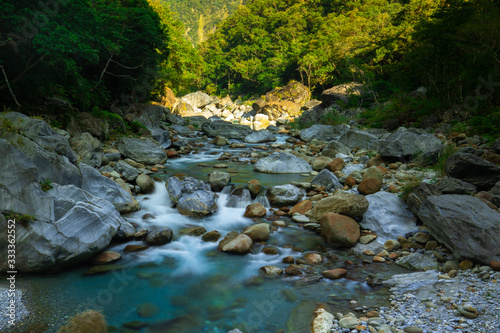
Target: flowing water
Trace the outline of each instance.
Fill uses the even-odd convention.
[[[321,302],[331,311],[346,311],[360,305],[380,304],[387,297],[384,289],[374,290],[364,282],[368,274],[388,275],[397,270],[396,265],[368,265],[344,251],[329,249],[318,234],[299,227],[285,217],[288,226],[274,231],[266,245],[275,247],[279,254],[269,255],[260,252],[265,244],[254,244],[253,253],[241,256],[217,252],[218,243],[204,242],[198,237],[181,235],[183,229],[202,226],[208,231],[218,230],[223,236],[232,230],[241,231],[255,222],[243,216],[244,208],[253,201],[245,190],[239,198],[230,197],[232,186],[227,186],[219,195],[217,213],[205,218],[193,218],[180,215],[172,205],[163,181],[157,181],[155,193],[137,197],[143,209],[124,218],[142,227],[169,226],[174,232],[173,242],[162,246],[152,247],[140,252],[126,253],[122,250],[126,245],[143,243],[139,241],[111,245],[108,249],[122,253],[122,258],[109,268],[109,272],[88,276],[83,273],[91,267],[86,265],[56,275],[26,278],[22,282],[31,289],[38,322],[59,323],[68,316],[87,308],[101,310],[110,325],[116,327],[133,327],[140,332],[224,332],[237,327],[244,332],[278,332],[281,328],[289,332],[307,332],[314,307]],[[208,145],[197,153],[169,161],[166,172],[157,175],[164,179],[171,175],[181,173],[206,181],[212,165],[222,162],[215,160],[224,152],[238,153],[243,150],[232,150]],[[304,254],[313,251],[321,251],[327,259],[323,265],[313,266],[306,277],[281,277],[274,279],[263,278],[259,273],[259,267],[270,265],[286,268],[281,260],[288,255],[300,260]],[[252,165],[225,161],[233,172],[232,185],[243,185],[252,178],[258,179],[265,187],[288,183],[295,180],[306,181],[311,179],[300,175],[274,175],[253,173]],[[330,280],[318,279],[322,270],[348,266],[350,279]],[[269,205],[265,197],[257,197],[256,201]],[[143,219],[144,214],[151,214],[155,218]],[[349,302],[354,299],[359,302],[356,306]],[[345,264],[346,260],[354,261],[353,265]],[[50,325],[48,331],[56,331]]]

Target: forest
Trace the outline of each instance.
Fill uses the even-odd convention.
[[[417,117],[461,106],[463,113],[480,129],[496,132],[491,124],[499,121],[499,94],[494,90],[499,86],[500,58],[500,1],[488,0],[419,0],[399,1],[377,0],[353,1],[299,0],[253,0],[246,3],[217,1],[207,5],[186,1],[175,4],[158,0],[63,0],[42,2],[1,0],[0,41],[0,93],[4,106],[18,108],[22,105],[37,105],[45,98],[53,96],[68,100],[80,111],[96,108],[108,109],[127,100],[140,101],[158,98],[166,85],[179,95],[198,90],[223,96],[228,94],[244,98],[255,97],[293,80],[305,84],[316,97],[325,89],[337,84],[354,81],[362,83],[375,92],[379,104],[392,100],[393,107],[404,108]],[[216,28],[202,27],[204,36],[190,34],[198,14],[206,8],[205,18],[216,12],[222,15],[212,22],[219,22]],[[403,96],[423,85],[428,92],[426,100],[413,105]],[[365,115],[374,121],[385,116],[380,112]]]

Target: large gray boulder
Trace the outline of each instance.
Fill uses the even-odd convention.
[[[327,192],[328,191],[344,188],[343,187],[343,186],[333,172],[330,171],[326,169],[324,169],[316,175],[310,182],[312,185],[325,186]]]
[[[425,200],[429,197],[433,195],[442,195],[442,192],[438,190],[436,185],[427,183],[422,183],[412,191],[408,196],[406,202],[407,204],[414,214],[418,214],[420,207]]]
[[[390,239],[395,239],[399,236],[404,235],[409,232],[416,230],[416,226],[417,218],[403,200],[391,193],[381,191],[374,194],[365,196],[369,203],[369,207],[363,217],[363,221],[360,223],[363,228],[374,231],[377,235],[377,241],[383,243]]]
[[[478,198],[466,195],[444,195],[440,196],[431,196],[421,205],[418,216],[430,230],[432,236],[445,245],[451,250],[457,259],[470,259],[487,264],[491,261],[500,261],[500,214],[490,208]]]
[[[0,156],[2,156],[2,160],[0,164],[0,212],[15,212],[34,216],[41,222],[49,222],[54,220],[54,207],[53,200],[46,193],[42,191],[39,183],[40,179],[35,164],[6,140],[0,138]]]
[[[232,123],[220,120],[216,120],[214,121],[209,121],[202,124],[201,129],[205,134],[211,137],[215,137],[219,135],[227,138],[228,139],[246,139],[244,138],[255,131],[249,127],[245,125],[234,124]]]
[[[345,83],[333,87],[323,91],[320,97],[320,99],[325,105],[329,105],[338,101],[342,101],[344,103],[349,103],[350,97],[353,96],[361,96],[368,91],[367,87],[361,83],[353,82]]]
[[[246,136],[244,140],[247,143],[254,143],[273,142],[277,140],[277,138],[269,130],[265,129],[259,131],[257,131],[253,133]]]
[[[180,99],[191,105],[197,108],[202,109],[213,101],[213,98],[211,97],[207,94],[200,91],[196,91],[198,92],[191,93],[184,96]]]
[[[203,182],[192,177],[186,177],[182,180],[175,176],[168,179],[165,185],[172,201],[182,215],[197,216],[206,216],[212,214],[217,211],[218,207],[216,202],[218,197],[215,193],[211,191],[210,185]]]
[[[369,205],[368,200],[362,195],[338,191],[335,195],[324,198],[315,203],[312,209],[306,212],[306,216],[315,221],[319,221],[324,214],[329,212],[348,216],[354,218],[362,216],[367,212]]]
[[[469,194],[469,195],[477,193],[477,187],[467,182],[451,177],[443,177],[437,184],[437,189],[444,194]]]
[[[115,207],[105,200],[96,197],[72,185],[61,186],[54,184],[52,189],[47,193],[53,201],[55,220],[48,222],[37,220],[21,223],[16,223],[16,270],[23,272],[30,272],[54,270],[73,265],[89,258],[101,251],[108,245],[123,221]],[[0,267],[3,271],[7,270],[6,261],[2,261]],[[0,248],[0,254],[6,257],[6,247]]]
[[[384,158],[406,162],[411,160],[416,157],[421,157],[425,161],[431,163],[436,162],[443,147],[441,140],[430,134],[413,129],[407,130],[405,128],[401,128],[389,136],[382,144],[379,150],[379,154]]]
[[[287,173],[307,173],[312,171],[312,167],[305,161],[289,153],[277,152],[266,157],[259,159],[254,166],[254,170],[265,173],[274,173],[278,174]]]
[[[85,163],[93,167],[97,168],[101,166],[103,153],[102,150],[102,144],[99,140],[95,138],[88,132],[85,132],[75,137],[70,139],[70,144],[77,156],[78,161]]]
[[[341,143],[337,141],[331,141],[321,150],[321,155],[326,156],[331,158],[335,158],[337,154],[341,154],[348,155],[351,151],[351,149],[342,143]]]
[[[76,163],[76,155],[72,150],[66,137],[58,134],[43,121],[30,118],[17,112],[2,114],[0,118],[3,118],[16,130],[12,131],[6,130],[0,135],[11,143],[29,159],[34,163],[38,170],[39,177],[44,179],[61,184],[72,184],[77,186],[81,186],[81,175],[78,169],[73,163]]]
[[[270,187],[266,195],[267,195],[270,203],[275,206],[283,206],[292,205],[297,203],[302,200],[306,193],[304,189],[295,186],[290,184],[285,184],[287,185],[282,185]]]
[[[165,114],[171,113],[169,109],[163,106],[159,105],[147,105],[141,112],[138,121],[145,126],[150,130],[152,130],[156,128],[160,128],[161,122],[165,117]]]
[[[475,155],[467,153],[456,153],[449,157],[446,163],[446,172],[449,177],[454,177],[477,186],[481,190],[490,190],[500,179],[500,166],[485,160]]]
[[[220,192],[231,180],[231,177],[229,173],[224,172],[217,170],[213,170],[209,175],[209,179],[208,183],[210,184],[212,191],[216,192]]]
[[[166,154],[158,143],[152,141],[148,139],[141,139],[123,137],[119,139],[117,147],[121,154],[136,161],[137,162],[145,164],[161,164],[165,163],[167,158]]]
[[[300,137],[303,141],[308,142],[312,141],[314,139],[321,141],[330,141],[336,139],[338,139],[344,134],[348,131],[349,127],[344,124],[335,126],[325,125],[314,125],[308,128],[301,131],[300,133]]]
[[[354,129],[351,129],[340,138],[339,142],[352,149],[356,148],[360,148],[372,150],[377,150],[381,147],[381,142],[378,137],[374,135],[367,132]]]
[[[139,172],[133,167],[127,163],[120,161],[115,164],[114,169],[124,177],[127,181],[131,181],[131,182],[135,181],[138,176],[139,176]]]
[[[100,198],[107,200],[117,208],[120,213],[127,213],[139,210],[140,208],[139,204],[132,195],[123,189],[114,181],[102,175],[95,169],[83,163],[78,164],[83,177],[82,189]]]

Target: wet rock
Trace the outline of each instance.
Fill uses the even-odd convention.
[[[336,268],[338,269],[333,269],[325,271],[322,272],[322,274],[325,278],[330,279],[336,279],[345,278],[348,274],[347,270],[346,270],[342,268]]]
[[[221,236],[220,232],[217,231],[217,230],[213,230],[207,233],[202,236],[202,240],[206,242],[216,242]]]
[[[142,193],[149,194],[153,192],[155,188],[155,184],[153,180],[148,175],[142,174],[136,178],[136,183],[139,187],[140,188]]]
[[[172,230],[168,227],[159,227],[149,231],[145,239],[146,244],[154,246],[163,245],[169,243],[172,239],[173,234]]]
[[[260,268],[260,272],[261,271],[268,277],[274,278],[282,274],[284,270],[281,268],[274,266],[268,265],[270,266],[264,266]]]
[[[277,248],[271,246],[267,246],[269,247],[266,247],[262,249],[262,253],[264,253],[268,255],[277,255],[278,253],[278,252]]]
[[[229,173],[224,172],[217,170],[213,170],[209,175],[209,179],[208,183],[210,184],[212,191],[216,192],[220,192],[231,180],[231,177]]]
[[[480,190],[490,190],[500,179],[500,166],[496,165],[477,156],[472,154],[458,152],[449,157],[446,163],[446,172],[448,176],[459,179],[474,185]]]
[[[311,180],[311,184],[314,185],[325,186],[325,190],[328,191],[339,189],[343,188],[343,186],[333,172],[325,169],[320,172]]]
[[[127,245],[124,249],[125,252],[137,252],[145,250],[149,248],[149,246],[141,245]]]
[[[279,174],[284,173],[307,173],[312,171],[312,167],[305,161],[289,153],[277,152],[266,157],[259,159],[253,168],[257,171],[265,173],[275,173]]]
[[[142,139],[132,138],[123,137],[119,139],[117,146],[118,149],[122,155],[130,158],[137,162],[147,164],[164,164],[166,161],[166,154],[158,143],[156,143],[148,139],[140,140]]]
[[[322,308],[320,308],[315,311],[315,317],[312,323],[312,333],[329,333],[333,326],[334,315],[333,317],[333,315]]]
[[[294,204],[302,200],[305,195],[305,191],[302,189],[290,184],[285,184],[287,185],[282,185],[270,187],[267,193],[268,198],[270,203],[275,206],[285,206]]]
[[[292,216],[292,220],[295,222],[300,223],[309,223],[310,221],[311,220],[307,217],[303,215],[296,213]]]
[[[251,194],[252,198],[255,198],[260,192],[262,188],[262,187],[261,183],[257,180],[255,179],[253,179],[249,181],[248,180],[247,187]]]
[[[418,156],[431,163],[436,162],[439,154],[443,147],[442,141],[430,134],[413,129],[407,130],[405,128],[401,128],[389,136],[382,144],[379,150],[379,154],[384,158],[391,160],[396,160],[404,162],[410,161]]]
[[[411,211],[404,201],[395,195],[390,193],[381,191],[365,197],[369,203],[368,209],[364,215],[361,224],[362,228],[371,230],[377,234],[377,241],[383,243],[389,239],[393,239],[405,234],[416,229],[417,217]]]
[[[359,239],[360,233],[359,225],[350,217],[334,213],[326,213],[320,218],[321,230],[321,234],[327,243],[336,245],[340,247],[351,247],[355,245]]]
[[[218,250],[224,252],[235,254],[245,254],[250,252],[253,244],[252,239],[248,235],[244,234],[239,234],[235,235],[228,235],[219,243]]]
[[[329,212],[336,213],[353,217],[358,217],[363,215],[369,208],[369,202],[365,197],[357,194],[351,193],[339,192],[332,196],[319,200],[314,207],[305,215],[314,220],[319,220],[325,213]]]
[[[441,196],[430,196],[422,205],[418,213],[419,217],[429,229],[434,238],[445,245],[451,250],[457,259],[466,258],[473,258],[478,261],[486,263],[490,261],[500,260],[500,225],[498,222],[500,219],[500,214],[490,208],[478,198],[465,195],[443,195]]]
[[[270,229],[270,225],[266,223],[260,223],[253,225],[246,228],[242,233],[248,236],[255,242],[265,241],[269,239],[271,230]]]
[[[401,266],[409,269],[418,270],[426,270],[439,269],[439,265],[435,257],[427,254],[414,252],[406,256],[402,257],[395,262]]]
[[[261,204],[259,203],[253,203],[249,205],[248,205],[245,211],[244,216],[245,217],[251,218],[258,217],[262,217],[266,216],[267,212],[266,208]]]
[[[175,176],[168,179],[166,185],[167,190],[171,199],[176,206],[180,213],[184,215],[203,216],[209,215],[213,213],[217,210],[217,204],[216,202],[217,196],[214,192],[210,191],[210,185],[203,182],[192,177],[186,177],[182,180]]]
[[[381,190],[383,183],[381,180],[374,178],[366,178],[359,184],[358,189],[359,193],[366,195],[374,194]]]
[[[197,227],[193,227],[182,229],[180,232],[181,235],[196,236],[200,236],[206,234],[206,229],[203,227],[199,226]]]
[[[96,255],[89,260],[91,264],[96,265],[100,265],[110,263],[118,260],[122,257],[121,256],[118,252],[110,251],[105,251]]]
[[[320,264],[323,262],[323,258],[320,254],[314,253],[308,253],[304,255],[304,259],[308,265],[315,265]]]
[[[294,213],[298,213],[302,215],[303,215],[312,208],[312,202],[309,200],[304,200],[294,205],[288,214],[293,215]]]
[[[273,142],[277,140],[276,135],[275,137],[273,133],[266,129],[258,131],[257,131],[248,135],[244,138],[244,142],[249,143],[258,143],[269,142]]]
[[[134,226],[130,223],[126,221],[123,221],[113,239],[113,241],[119,241],[119,242],[123,241],[127,241],[133,239],[135,235],[135,230]]]

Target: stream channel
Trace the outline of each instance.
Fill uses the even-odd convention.
[[[277,248],[278,254],[268,255],[261,252],[264,244],[254,244],[252,253],[243,256],[228,254],[217,251],[218,242],[203,242],[200,237],[181,235],[183,229],[201,226],[208,231],[217,230],[224,236],[234,230],[240,232],[256,222],[243,216],[245,208],[252,200],[241,196],[227,205],[233,186],[245,186],[249,179],[258,179],[265,188],[297,181],[310,181],[312,177],[295,174],[267,174],[255,172],[247,157],[237,162],[216,160],[226,151],[236,156],[258,150],[255,145],[247,144],[247,148],[231,149],[227,146],[217,147],[198,137],[188,139],[205,145],[197,151],[176,159],[169,159],[163,172],[151,175],[157,177],[154,194],[136,196],[142,209],[123,218],[141,227],[168,226],[174,231],[174,237],[171,243],[138,252],[126,253],[123,248],[127,245],[144,243],[137,241],[110,245],[107,250],[118,251],[123,257],[113,265],[111,270],[102,274],[83,275],[91,266],[86,264],[57,274],[33,277],[21,277],[23,285],[28,288],[35,322],[49,324],[47,331],[54,333],[65,319],[83,309],[90,308],[102,311],[109,325],[115,328],[109,332],[197,332],[224,333],[236,327],[245,333],[308,332],[315,307],[321,303],[331,313],[352,311],[359,306],[388,305],[388,291],[380,287],[372,288],[365,281],[371,274],[383,278],[407,271],[394,264],[370,264],[346,251],[329,248],[320,235],[299,226],[288,217],[279,218],[287,223],[287,227],[274,229],[267,244]],[[182,216],[172,205],[163,180],[180,173],[206,181],[215,164],[226,163],[230,168],[221,170],[232,174],[231,182],[219,195],[217,213],[204,218]],[[300,260],[308,252],[321,253],[325,259],[322,265],[310,266],[310,273],[299,277],[283,275],[274,279],[264,278],[258,269],[263,266],[274,265],[284,269],[288,266],[281,261],[288,255]],[[349,273],[348,279],[330,280],[320,278],[323,270],[345,267]],[[269,214],[260,221],[270,223],[278,218]],[[278,143],[284,143],[285,136],[278,135]],[[258,197],[259,202],[269,205],[264,197]],[[155,218],[143,219],[144,214],[152,214]]]

